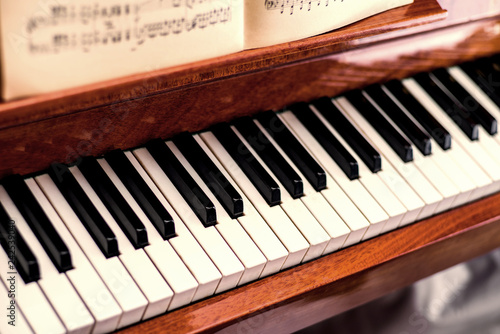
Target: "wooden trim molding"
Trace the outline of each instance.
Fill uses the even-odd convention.
[[[146,73],[16,101],[0,103],[0,177],[16,173],[26,175],[42,171],[54,162],[77,163],[81,157],[89,155],[98,156],[112,149],[128,149],[139,146],[154,138],[168,138],[182,131],[199,132],[214,124],[267,110],[278,110],[298,101],[308,101],[323,96],[336,96],[352,89],[407,76],[500,52],[500,16],[471,21],[436,23],[448,15],[435,0],[416,0],[413,4],[371,17],[334,32],[272,47],[250,50],[227,56]],[[199,302],[120,331],[120,333],[197,333],[201,332],[258,333],[264,332],[281,333],[295,331],[376,298],[453,265],[483,254],[500,246],[500,193],[397,230],[266,278]]]
[[[369,84],[408,76],[437,67],[449,66],[467,60],[500,52],[500,17],[477,21],[383,42],[371,43],[342,52],[291,63],[270,69],[255,71],[221,80],[214,80],[143,97],[64,114],[44,117],[40,115],[41,120],[23,122],[0,129],[0,177],[15,173],[24,175],[45,169],[53,162],[72,163],[87,155],[98,156],[114,148],[127,149],[141,145],[154,138],[168,138],[182,131],[198,132],[216,123],[225,121],[271,109],[278,110],[294,102],[307,101],[323,96],[336,96],[350,89],[363,87]],[[4,121],[14,123],[14,119]]]
[[[288,333],[298,330],[375,299],[449,267],[486,253],[500,246],[500,193],[492,196],[380,236],[277,274],[216,296],[120,331],[121,334],[146,333],[160,333],[167,329],[173,333]]]
[[[447,13],[439,5],[436,0],[415,0],[413,4],[397,8],[368,18],[332,32],[293,42],[239,52],[225,56],[125,77],[57,92],[9,102],[0,103],[0,129],[8,127],[74,113],[132,100],[165,93],[173,90],[229,78],[259,71],[263,71],[294,62],[350,49],[354,42],[364,37],[377,35],[444,19]]]

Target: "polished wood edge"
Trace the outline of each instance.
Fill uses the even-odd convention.
[[[119,333],[160,333],[166,329],[176,333],[222,332],[235,333],[289,332],[300,329],[396,290],[446,268],[486,253],[500,246],[500,193],[377,237],[258,281],[119,331]]]
[[[217,123],[230,121],[243,116],[251,116],[265,110],[278,110],[295,102],[309,101],[322,96],[337,96],[347,91],[368,85],[406,77],[439,67],[451,66],[461,62],[493,54],[500,53],[500,16],[410,36],[363,46],[344,52],[291,63],[287,65],[182,88],[133,100],[127,100],[122,102],[6,128],[0,130],[0,178],[14,173],[25,175],[45,170],[52,162],[76,163],[86,155],[99,156],[113,149],[128,149],[143,145],[153,138],[169,138],[183,131],[195,132],[202,131]]]
[[[0,104],[0,129],[77,112],[88,109],[161,93],[179,88],[264,70],[296,61],[350,49],[352,42],[365,37],[424,24],[446,18],[446,13],[435,0],[415,0],[413,4],[393,9],[360,21],[329,33],[301,40],[268,47],[244,51],[226,56],[115,79],[84,86]]]

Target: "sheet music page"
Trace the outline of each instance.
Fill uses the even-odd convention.
[[[323,33],[349,24],[364,18],[392,8],[412,3],[414,0],[366,0],[362,1],[356,0],[250,0],[245,2],[245,48],[252,48],[287,42]]]
[[[38,0],[0,0],[0,19],[2,75],[2,97],[9,99],[58,90],[136,73],[146,72],[174,65],[218,56],[242,50],[243,46],[243,0]]]

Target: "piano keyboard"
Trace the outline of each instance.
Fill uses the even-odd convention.
[[[239,119],[230,124],[219,124],[200,134],[182,134],[170,140],[155,140],[142,147],[124,152],[116,150],[98,158],[86,157],[76,166],[52,165],[49,170],[24,179],[14,174],[0,181],[0,278],[0,294],[17,329],[24,333],[105,333],[133,324],[269,275],[499,191],[500,185],[500,138],[497,134],[497,121],[500,117],[500,55],[469,63],[347,93],[343,96],[296,104],[279,113],[265,112],[254,118]],[[1,320],[0,333],[12,332],[12,324]]]

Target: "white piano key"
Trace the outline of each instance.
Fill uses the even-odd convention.
[[[393,169],[399,173],[406,183],[407,182],[426,204],[422,209],[417,219],[422,219],[430,216],[434,214],[442,198],[443,199],[441,195],[435,188],[421,173],[412,163],[404,163],[395,153],[392,149],[376,131],[352,105],[343,97],[335,99],[349,117],[352,122],[358,124],[358,129],[362,130],[366,138],[370,140],[383,156],[386,164],[391,164]]]
[[[15,292],[14,294],[14,298],[9,297],[12,293],[8,291],[4,285],[5,284],[9,285],[9,282],[2,279],[4,284],[0,283],[0,302],[6,309],[6,316],[0,323],[0,333],[15,333],[32,334],[33,332],[26,319],[21,308],[16,302]],[[3,261],[3,253],[1,257],[0,255],[0,260]]]
[[[499,121],[500,119],[500,109],[496,105],[487,95],[487,94],[470,79],[467,74],[457,67],[448,68],[448,71],[477,101],[479,103]],[[488,134],[481,125],[479,128],[479,141],[490,156],[498,164],[500,164],[500,157],[498,153],[500,150],[500,138],[498,134],[492,135]]]
[[[35,256],[38,262],[40,270],[43,274],[37,282],[65,327],[68,333],[90,333],[94,323],[94,320],[68,279],[64,273],[60,273],[52,262],[35,235],[14,204],[6,193],[0,193],[1,200],[7,213],[12,217],[17,217],[16,221],[16,226]]]
[[[238,218],[238,221],[258,247],[266,258],[267,262],[261,274],[261,277],[280,271],[288,255],[287,250],[258,213],[242,191],[210,149],[207,142],[217,141],[211,132],[205,132],[194,136],[195,139],[213,162],[216,166],[241,196],[243,200],[244,215]]]
[[[329,236],[330,240],[325,249],[324,254],[330,253],[337,250],[343,246],[350,232],[348,227],[322,195],[316,191],[300,171],[290,159],[259,122],[255,121],[257,125],[265,135],[287,162],[303,180],[303,189],[304,195],[300,199],[318,221]]]
[[[359,181],[379,204],[384,211],[388,214],[389,218],[383,228],[382,232],[390,231],[398,227],[407,211],[403,204],[399,200],[382,181],[377,173],[372,173],[352,148],[344,141],[342,137],[312,104],[310,107],[316,115],[334,135],[356,160],[358,162],[359,176],[360,174]]]
[[[316,219],[306,207],[300,199],[293,199],[278,179],[262,160],[236,128],[232,127],[233,130],[243,143],[244,143],[255,158],[274,179],[281,189],[281,202],[280,206],[294,224],[306,239],[310,246],[304,257],[303,261],[308,261],[317,258],[323,254],[329,241],[329,237]],[[307,182],[304,178],[303,181]]]
[[[375,174],[377,175],[405,207],[407,211],[398,226],[403,226],[416,221],[421,211],[425,204],[422,200],[401,176],[396,172],[391,164],[383,159],[382,164],[382,169]],[[352,121],[351,116],[347,114],[336,100],[332,100],[332,101],[342,113],[358,131],[363,136],[363,132],[356,123],[357,122]],[[388,223],[384,227],[383,232],[386,232],[392,229],[392,224]],[[365,137],[365,138],[369,143],[370,139]]]
[[[173,142],[168,142],[168,145],[174,154],[188,172],[215,206],[217,217],[217,224],[214,226],[241,262],[245,268],[240,280],[239,285],[245,284],[251,281],[258,279],[267,262],[267,260],[237,220],[231,218],[212,192],[178,149]],[[204,144],[197,136],[193,136],[199,144]]]
[[[432,157],[424,157],[419,150],[414,150],[413,154],[414,158],[413,162],[422,173],[443,196],[443,200],[439,204],[436,210],[436,213],[443,212],[451,208],[455,200],[460,194],[459,190],[449,178],[438,166],[434,161]]]
[[[49,302],[46,298],[41,288],[37,282],[33,282],[25,284],[19,273],[16,271],[3,248],[0,248],[0,277],[9,291],[15,295],[13,299],[22,309],[26,319],[35,333],[64,333],[67,331]],[[0,200],[16,225],[19,224],[22,218],[19,213],[13,214],[12,206],[14,206],[3,186],[0,186]],[[40,269],[40,276],[45,275],[41,267]],[[10,285],[14,286],[13,290]]]
[[[473,97],[489,112],[500,122],[500,109],[489,97],[463,70],[456,66],[455,66],[448,68],[448,71],[471,95]],[[498,134],[495,136],[497,140],[500,139]]]
[[[438,143],[431,137],[432,156],[428,156],[434,161],[436,166],[442,170],[457,187],[459,189],[460,193],[453,203],[454,207],[467,203],[470,198],[479,198],[483,189],[478,189],[478,185],[484,184],[481,182],[482,181],[476,182],[474,175],[469,172],[469,168],[464,168],[462,164],[456,163],[452,156],[453,148],[444,151]],[[408,117],[418,124],[418,122],[411,114],[393,95],[386,87],[382,86],[382,88],[387,94],[401,109]],[[476,166],[473,170],[479,170],[481,174],[478,179],[489,184],[488,177]],[[475,164],[472,159],[470,163]]]
[[[122,314],[118,327],[124,327],[140,321],[147,305],[147,300],[141,292],[120,261],[117,257],[106,258],[93,239],[48,175],[43,175],[35,179],[40,186],[69,231],[101,278],[122,310]],[[103,293],[102,298],[108,298]]]
[[[462,86],[465,89],[489,112],[498,120],[500,120],[500,109],[476,83],[464,72],[460,68],[455,66],[455,67],[448,68],[448,71]],[[483,194],[478,194],[478,191],[473,194],[472,199],[476,199],[496,191],[493,180],[487,176],[488,182],[484,181],[485,177],[478,171],[473,173],[470,165],[467,169],[470,173],[478,188],[478,190],[482,190]],[[500,143],[500,137],[497,133],[494,137],[496,141]],[[467,163],[475,161],[470,159],[469,159]],[[490,188],[485,186],[490,183]],[[479,139],[483,139],[481,135]],[[464,154],[468,153],[462,152]]]
[[[195,239],[182,220],[168,202],[146,171],[141,165],[132,152],[125,152],[126,156],[153,192],[170,214],[174,220],[176,231],[176,237],[168,239],[171,245],[198,282],[198,287],[193,298],[194,301],[205,298],[214,294],[216,289],[220,282],[222,275],[199,244]],[[158,173],[160,178],[164,175],[160,167],[156,164],[151,164],[150,168],[150,172]],[[153,159],[145,149],[145,156]]]
[[[473,158],[492,180],[491,185],[487,188],[486,195],[500,190],[500,167],[484,148],[480,140],[476,141],[470,141],[465,135],[445,113],[428,95],[412,78],[403,80],[403,83],[406,87],[422,104],[451,134],[457,145],[459,145],[469,154],[469,159]]]
[[[330,240],[325,249],[323,254],[327,254],[335,251],[343,247],[351,232],[349,228],[327,201],[321,194],[311,193],[300,199],[317,220],[323,227],[330,237]]]
[[[464,170],[473,182],[475,184],[476,188],[470,196],[469,199],[470,200],[478,199],[486,195],[495,191],[495,186],[493,181],[469,154],[464,150],[460,144],[456,144],[449,149],[445,151],[445,154],[451,158],[454,162]]]
[[[287,198],[283,195],[281,206],[283,209],[294,223],[302,232],[307,241],[310,243],[310,247],[303,259],[304,262],[320,257],[324,253],[329,240],[327,233],[323,230],[313,234],[314,230],[318,230],[316,223],[319,224],[316,219],[304,205],[302,202],[293,202],[293,198]],[[313,228],[307,228],[306,224],[311,223],[315,225]]]
[[[44,274],[38,282],[53,307],[69,333],[89,333],[94,324],[94,321],[87,308],[71,285],[66,275],[58,272],[43,248],[32,231],[24,220],[20,219],[17,226],[31,248],[39,262],[40,269]],[[29,181],[33,186],[34,179]],[[15,212],[16,216],[21,213]],[[73,269],[66,272],[69,274]],[[77,264],[72,262],[74,267]],[[37,193],[39,198],[41,193]]]
[[[423,155],[418,149],[413,149],[413,161],[409,163],[413,163],[443,197],[436,209],[435,213],[446,211],[450,208],[459,194],[459,189],[454,184],[441,170],[435,163],[432,155],[425,157]],[[369,95],[363,92],[364,95],[394,127],[397,128],[397,124],[395,124],[373,100]]]
[[[483,127],[479,127],[478,132],[479,130],[479,142],[482,146],[484,149],[497,164],[498,165],[500,165],[500,144],[490,135],[485,131]]]
[[[120,254],[118,257],[146,299],[146,304],[142,319],[146,319],[164,313],[167,309],[170,303],[173,293],[165,281],[156,268],[147,256],[143,249],[135,249],[124,233],[86,179],[77,166],[69,168],[71,172],[86,194],[117,238]],[[138,300],[142,297],[137,293]]]
[[[368,221],[365,217],[332,178],[328,172],[328,170],[325,170],[327,178],[327,188],[321,191],[320,193],[329,203],[337,213],[350,228],[351,232],[345,242],[344,246],[349,246],[358,243],[364,236],[370,225]],[[285,112],[277,115],[289,128],[294,133],[296,127],[303,127],[296,117],[290,112]],[[296,137],[300,140],[302,139],[295,133]],[[322,160],[316,160],[321,164],[322,164]]]
[[[423,201],[410,186],[394,168],[390,163],[385,163],[383,166],[383,170],[378,172],[378,175],[388,188],[394,193],[407,209],[406,213],[400,222],[399,227],[412,223],[418,220],[425,205]],[[388,231],[391,226],[385,225],[383,232]]]
[[[37,182],[41,183],[46,185],[44,191],[49,192],[58,190],[52,182],[52,190],[50,186],[51,178],[46,174],[34,179],[27,179],[26,182],[28,186],[58,233],[66,244],[70,252],[74,269],[65,273],[91,313],[95,322],[93,330],[94,333],[103,333],[112,331],[117,328],[122,312],[115,300],[72,236],[40,187]]]
[[[158,165],[154,159],[145,148],[134,150],[134,153],[145,169],[149,174],[168,201],[199,243],[216,266],[222,275],[222,278],[216,290],[217,293],[228,290],[237,286],[244,271],[244,267],[213,225],[210,227],[204,227],[193,211]]]
[[[304,196],[301,200],[308,209],[329,235],[330,239],[323,253],[326,254],[333,252],[343,247],[347,240],[351,231],[350,230],[345,223],[321,194],[310,193],[310,194]]]
[[[10,260],[2,247],[0,250],[0,277],[5,284],[9,293],[14,293],[15,297],[11,300],[15,300],[15,305],[21,308],[24,316],[30,327],[35,333],[66,333],[66,329],[62,324],[49,302],[47,300],[38,284],[35,282],[25,284],[21,277],[17,272],[13,272],[8,264]],[[11,281],[15,287],[11,291]]]
[[[471,177],[467,174],[466,170],[462,169],[453,159],[450,153],[450,149],[445,151],[431,138],[431,144],[433,148],[432,159],[435,167],[439,168],[441,172],[447,175],[447,176],[459,190],[460,194],[457,195],[451,207],[456,207],[469,202],[471,197],[477,189]]]
[[[144,250],[173,291],[173,295],[167,309],[171,310],[181,306],[186,305],[192,301],[198,284],[186,266],[175,252],[169,242],[163,239],[137,203],[105,159],[98,159],[98,161],[105,172],[137,215],[146,228],[148,235],[149,245],[144,248]],[[177,225],[178,216],[173,224]]]
[[[256,217],[261,216],[287,250],[288,254],[282,269],[296,265],[301,263],[309,247],[308,243],[288,217],[279,206],[270,207],[264,199],[236,163],[211,132],[206,132],[201,135],[202,137],[229,174],[249,200],[252,206],[245,206],[245,211],[250,215]],[[258,212],[252,213],[253,207]]]
[[[467,90],[471,95],[480,104],[498,121],[500,121],[500,109],[478,85],[463,71],[459,67],[456,66],[448,68],[448,72],[461,84],[463,88]],[[500,145],[500,136],[497,132],[492,138]],[[484,138],[486,130],[485,132],[483,128],[479,136],[480,140]],[[497,153],[492,156],[497,157],[499,153]]]
[[[359,182],[359,180],[349,180],[342,170],[310,133],[302,124],[291,112],[288,111],[281,114],[288,125],[304,145],[321,164],[327,172],[327,182],[328,188],[334,188],[336,183],[366,218],[370,224],[363,238],[368,239],[381,233],[382,229],[389,218],[387,214]]]
[[[321,191],[321,194],[334,209],[337,213],[348,226],[351,231],[344,243],[343,247],[347,247],[358,243],[366,238],[365,235],[370,226],[370,224],[363,214],[358,209],[337,184],[333,182],[328,183],[332,178],[327,172],[327,184],[328,184],[327,188]]]

